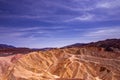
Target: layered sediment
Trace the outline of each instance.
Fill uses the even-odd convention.
[[[120,80],[120,56],[118,53],[110,52],[105,51],[103,48],[95,47],[83,47],[79,48],[69,48],[59,49],[55,49],[44,51],[39,51],[30,53],[25,55],[16,62],[11,66],[8,69],[1,79],[2,80]]]

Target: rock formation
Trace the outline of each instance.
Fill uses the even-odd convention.
[[[44,51],[39,51],[30,53],[25,55],[16,62],[11,66],[8,69],[1,78],[1,80],[120,80],[120,54],[118,53],[105,51],[104,48],[94,47],[81,47],[79,48],[69,48],[59,49],[55,49]]]
[[[5,74],[10,66],[11,65],[17,61],[21,56],[22,58],[22,54],[14,54],[16,55],[12,55],[4,57],[0,57],[0,79],[1,80],[1,78],[3,75],[4,74]]]

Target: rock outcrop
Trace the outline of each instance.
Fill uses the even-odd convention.
[[[5,74],[10,66],[14,63],[21,57],[22,57],[22,54],[17,54],[13,55],[4,57],[0,57],[0,79],[1,80],[1,78],[3,75],[4,74]]]
[[[16,62],[10,67],[8,69],[5,74],[1,77],[1,80],[120,80],[120,54],[112,52],[108,52],[103,49],[105,48],[93,47],[83,47],[79,48],[71,48],[59,49],[55,49],[44,51],[34,52],[25,55]]]

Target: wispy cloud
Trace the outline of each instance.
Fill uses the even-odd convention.
[[[94,15],[92,14],[85,14],[81,16],[80,16],[67,20],[64,21],[66,22],[79,21],[93,21],[94,19]]]
[[[102,8],[111,9],[120,7],[119,3],[120,5],[120,0],[102,0],[96,4],[96,8]]]
[[[65,32],[68,30],[65,30],[69,28],[68,27],[62,26],[54,27],[56,26],[49,27],[38,26],[34,27],[18,27],[17,29],[13,27],[0,27],[0,34],[1,34],[0,38],[8,37],[6,38],[10,37],[8,38],[45,38],[46,37],[47,38],[53,36],[57,33]]]
[[[120,30],[119,32],[120,28],[119,26],[117,27],[112,28],[114,27],[108,27],[96,28],[92,30],[91,30],[83,36],[89,37],[102,38],[112,38],[119,37],[120,38],[119,34],[120,36]]]
[[[43,16],[37,15],[39,16],[35,15],[37,16],[29,15],[15,15],[11,14],[13,15],[9,14],[7,15],[0,15],[0,18],[21,18],[34,19],[38,19],[45,18],[47,16]]]

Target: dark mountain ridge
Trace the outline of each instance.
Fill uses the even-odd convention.
[[[12,48],[17,48],[13,46],[12,45],[0,44],[0,49]]]
[[[69,45],[61,48],[66,48],[79,47],[89,46],[100,47],[104,48],[106,51],[115,51],[120,52],[120,39],[108,39],[104,40],[95,42],[87,43],[78,43],[70,45]]]

